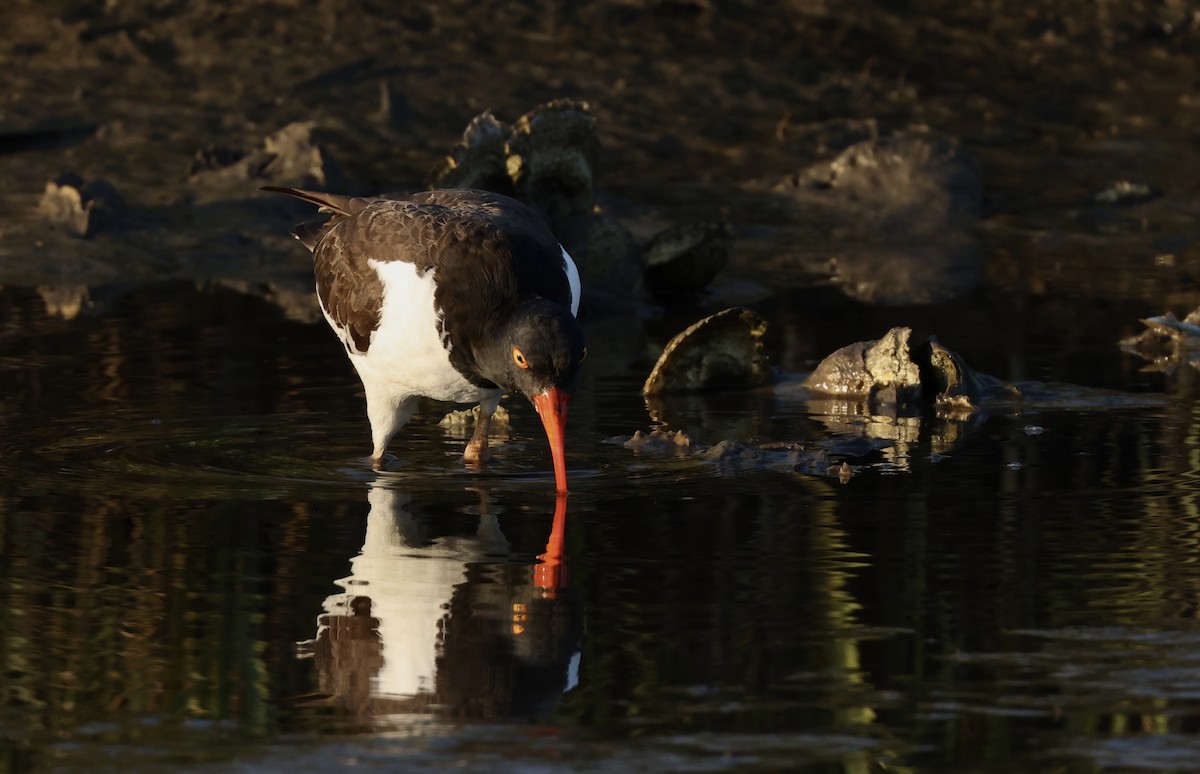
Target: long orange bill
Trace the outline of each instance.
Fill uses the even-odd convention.
[[[571,398],[571,394],[552,388],[543,393],[532,396],[532,401],[539,414],[549,441],[553,462],[556,486],[556,491],[563,494],[567,492],[567,482],[565,458],[564,433],[568,408]]]

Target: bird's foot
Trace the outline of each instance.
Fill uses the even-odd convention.
[[[485,437],[481,440],[473,437],[464,448],[463,459],[469,466],[482,465],[493,458]]]

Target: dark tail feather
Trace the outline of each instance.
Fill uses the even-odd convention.
[[[341,216],[350,216],[356,209],[354,202],[354,197],[343,196],[334,194],[302,190],[294,188],[274,186],[262,186],[261,190],[285,194],[315,204],[323,210]]]

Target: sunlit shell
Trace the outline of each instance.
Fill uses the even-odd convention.
[[[643,395],[654,395],[671,392],[687,392],[734,387],[754,387],[765,383],[771,378],[771,370],[761,342],[768,326],[758,315],[748,309],[734,307],[707,317],[689,327],[670,341],[643,386]]]

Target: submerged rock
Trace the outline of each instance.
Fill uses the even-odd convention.
[[[648,433],[644,433],[640,430],[635,431],[634,435],[627,438],[609,439],[613,442],[618,442],[626,448],[639,453],[669,454],[683,456],[689,455],[697,451],[697,447],[686,433],[679,431],[667,431],[659,429],[655,429]]]
[[[709,316],[690,326],[671,340],[667,345],[643,386],[643,394],[649,396],[675,392],[691,392],[713,389],[754,387],[765,384],[772,378],[771,368],[762,346],[762,338],[766,331],[766,323],[756,314],[748,309],[736,307]]]
[[[772,471],[836,477],[844,483],[852,476],[853,470],[843,457],[853,457],[872,452],[874,448],[861,445],[843,450],[831,448],[828,444],[820,444],[811,449],[801,444],[777,442],[751,443],[726,439],[707,447],[694,443],[684,432],[656,429],[647,434],[637,430],[632,436],[620,436],[608,439],[606,443],[620,445],[637,453],[665,457],[675,460],[687,460],[697,464],[711,465],[722,475],[759,471]]]
[[[122,196],[112,184],[101,179],[85,183],[81,177],[72,173],[64,173],[55,180],[47,183],[39,204],[39,211],[54,225],[77,237],[87,238],[101,231],[115,229],[127,221],[128,210]]]
[[[470,408],[448,412],[439,422],[439,426],[456,436],[469,434],[478,420],[480,409],[479,405]],[[510,425],[509,412],[501,406],[496,409],[489,427],[489,433],[495,435],[507,435]]]
[[[89,289],[86,285],[69,283],[58,285],[42,285],[37,287],[37,292],[44,302],[47,315],[60,317],[66,320],[74,320],[84,309],[92,306]]]

